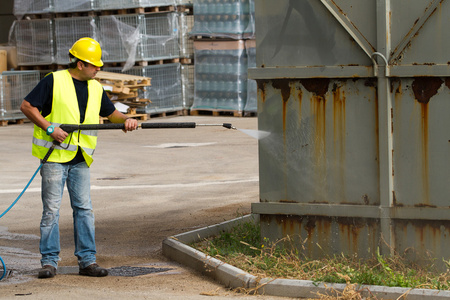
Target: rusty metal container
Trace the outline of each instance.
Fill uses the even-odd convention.
[[[450,163],[450,81],[449,40],[446,31],[450,24],[450,0],[411,1],[363,0],[282,0],[278,1],[260,0],[256,2],[256,68],[249,70],[249,77],[257,80],[258,88],[258,115],[259,129],[269,132],[269,136],[259,141],[260,202],[252,204],[252,212],[260,215],[262,236],[274,241],[290,235],[297,247],[313,258],[328,254],[356,254],[360,257],[369,257],[379,249],[384,254],[407,252],[410,258],[419,262],[429,255],[445,268],[444,260],[450,260]]]

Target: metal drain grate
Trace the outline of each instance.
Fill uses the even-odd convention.
[[[6,273],[4,269],[1,269],[0,272],[0,277],[4,276],[3,277],[2,280],[4,280],[8,278],[8,277],[12,275],[12,270],[6,269]]]
[[[173,269],[168,268],[164,268],[144,267],[136,267],[126,266],[122,266],[120,267],[116,267],[109,269],[108,268],[109,276],[117,276],[132,277],[150,274],[155,273],[159,273],[168,271]]]

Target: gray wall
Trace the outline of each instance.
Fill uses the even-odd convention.
[[[12,24],[15,19],[13,12],[14,0],[2,0],[2,3],[0,9],[0,44],[4,44],[8,42],[9,31]]]
[[[252,203],[252,212],[260,215],[261,235],[275,242],[289,235],[286,246],[294,245],[311,259],[342,253],[349,255],[358,254],[358,258],[373,257],[379,247],[382,254],[400,253],[410,259],[423,264],[446,270],[445,261],[450,260],[450,210],[449,203],[450,154],[449,150],[450,70],[448,51],[450,44],[446,30],[449,26],[450,0],[421,1],[393,0],[256,0],[256,68],[249,70],[249,77],[257,80],[258,90],[258,129],[269,132],[269,136],[259,141],[260,203]]]

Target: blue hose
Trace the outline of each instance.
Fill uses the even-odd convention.
[[[25,192],[41,168],[43,164],[44,163],[41,163],[23,190],[14,202],[0,215],[0,219],[1,218],[15,205]],[[6,274],[6,268],[5,264],[3,260],[0,255],[0,260],[3,267],[3,274],[0,278],[1,281],[5,276]]]
[[[0,261],[3,267],[3,273],[1,277],[0,276],[0,281],[5,277],[6,273],[6,267],[4,262],[2,258],[0,256]]]
[[[0,215],[0,218],[2,218],[18,201],[22,196],[29,186],[34,179],[37,174],[41,168],[43,164],[41,163],[37,170],[35,172],[32,177],[23,190],[14,202]]]
[[[0,261],[3,267],[3,273],[1,277],[0,276],[0,281],[5,277],[6,273],[6,267],[4,262],[2,258],[0,256]]]

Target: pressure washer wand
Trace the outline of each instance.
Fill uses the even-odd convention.
[[[181,128],[195,128],[198,126],[217,126],[224,127],[230,129],[237,129],[229,123],[217,124],[197,124],[194,122],[166,122],[164,123],[142,123],[138,125],[138,128],[147,129],[158,129]],[[80,124],[82,125],[74,124],[61,124],[59,127],[68,133],[78,130],[99,130],[124,129],[125,125],[122,123],[110,123],[106,124]]]
[[[195,128],[198,126],[219,126],[224,127],[230,129],[237,129],[231,123],[215,124],[197,124],[194,122],[168,122],[164,123],[141,123],[137,128],[148,129],[154,129],[177,128]],[[124,129],[125,125],[122,123],[110,123],[106,124],[80,124],[82,125],[74,124],[61,124],[59,127],[68,133],[78,130],[99,130]],[[55,140],[52,145],[42,161],[42,163],[46,163],[56,146],[60,145]]]

